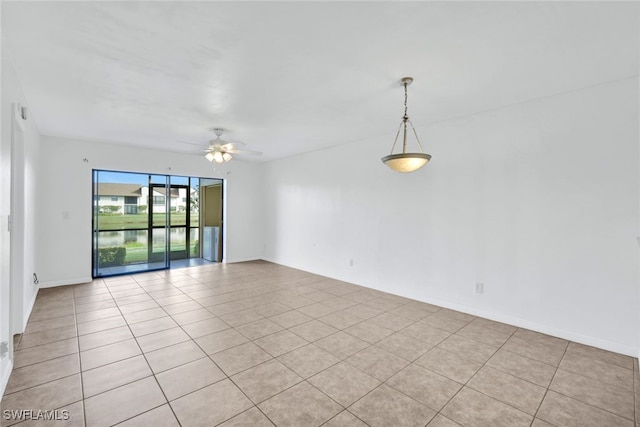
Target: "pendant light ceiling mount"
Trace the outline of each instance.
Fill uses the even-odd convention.
[[[411,77],[404,77],[401,79],[401,83],[404,87],[405,85],[407,86],[411,85],[414,79]]]
[[[382,158],[382,162],[395,171],[405,173],[416,171],[425,165],[431,159],[431,155],[424,153],[415,129],[407,114],[407,87],[415,80],[411,77],[403,77],[400,82],[404,88],[405,97],[404,100],[404,114],[390,153],[390,154]],[[410,125],[416,140],[420,152],[407,152],[407,124]],[[397,154],[392,154],[398,140],[401,130],[403,135],[402,144],[402,152]]]

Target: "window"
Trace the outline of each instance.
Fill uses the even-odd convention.
[[[202,255],[202,248],[200,230],[200,215],[198,199],[201,178],[193,177],[179,177],[130,172],[93,170],[94,201],[93,218],[93,277],[101,277],[117,274],[168,268],[174,260],[198,258]],[[207,183],[215,181],[221,185],[221,180],[206,179]]]
[[[125,205],[125,215],[134,214],[138,214],[138,206],[129,204],[130,205]]]

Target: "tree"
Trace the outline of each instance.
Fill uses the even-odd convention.
[[[195,191],[191,194],[190,201],[190,212],[195,213],[199,212],[199,195],[200,193],[199,189],[199,185],[194,186],[196,191]]]

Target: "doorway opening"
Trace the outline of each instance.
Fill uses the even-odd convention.
[[[208,232],[205,226],[206,207],[199,202],[205,197],[203,188],[216,184],[222,189],[223,181],[218,179],[98,170],[93,170],[93,277],[100,277],[163,269],[179,266],[199,265],[206,262],[218,262],[222,260],[221,245],[216,257],[205,257],[207,250],[204,240]],[[221,243],[222,226],[220,222],[218,239]],[[220,211],[222,211],[222,199],[220,199]]]

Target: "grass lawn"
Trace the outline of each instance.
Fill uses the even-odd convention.
[[[101,214],[98,215],[98,226],[101,231],[108,230],[115,230],[148,228],[148,217],[146,213],[144,214],[129,214],[125,215]],[[174,213],[170,213],[171,225],[185,225],[186,221],[186,213]],[[166,216],[164,213],[153,214],[153,222],[156,226],[165,224]],[[191,215],[191,227],[197,227],[199,223],[199,215],[195,213]]]
[[[148,252],[147,247],[126,247],[126,256],[124,262],[125,265],[128,264],[146,262],[148,261]],[[170,248],[174,251],[184,251],[184,245],[175,245]],[[192,247],[191,256],[197,256],[199,251],[197,247]],[[162,252],[162,250],[159,251]]]

